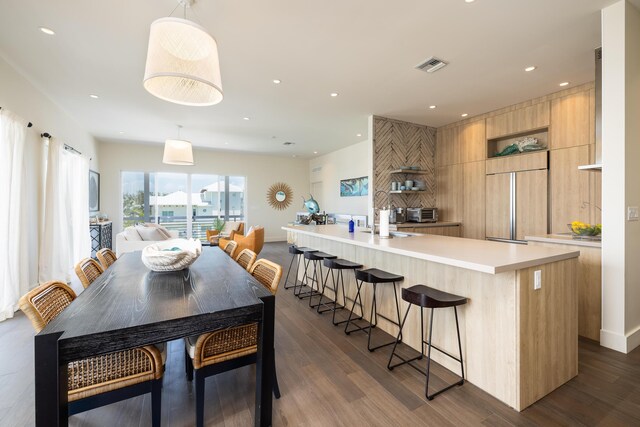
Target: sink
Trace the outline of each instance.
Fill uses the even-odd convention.
[[[390,231],[389,235],[391,236],[389,237],[404,238],[411,237],[420,235],[417,233],[402,232],[394,231]],[[362,232],[370,234],[372,230],[368,229],[370,230],[359,230]],[[379,235],[379,231],[376,231],[375,235]]]

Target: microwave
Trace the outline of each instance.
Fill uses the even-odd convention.
[[[410,222],[426,223],[427,222],[437,222],[438,216],[437,212],[437,208],[406,208],[407,216],[407,221]]]

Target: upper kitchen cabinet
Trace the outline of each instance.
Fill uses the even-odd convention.
[[[486,133],[485,120],[479,120],[460,126],[459,129],[459,144],[461,151],[461,161],[464,163],[474,162],[486,159]]]
[[[593,143],[594,133],[592,129],[595,113],[593,110],[595,101],[591,99],[596,97],[593,90],[577,92],[576,93],[556,99],[551,102],[551,144],[550,148],[555,149],[586,145]]]
[[[505,113],[491,117],[486,119],[486,138],[491,139],[536,130],[547,128],[550,122],[550,103],[546,101],[527,107],[521,108]]]
[[[436,138],[436,164],[438,167],[451,165],[460,163],[461,159],[461,147],[459,135],[460,135],[460,127],[456,126],[438,130]]]

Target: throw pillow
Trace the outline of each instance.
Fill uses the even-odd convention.
[[[159,231],[157,227],[136,226],[136,230],[144,241],[158,241],[167,240],[166,235]]]
[[[132,227],[126,227],[124,231],[123,231],[125,239],[128,241],[141,241],[142,239],[139,233],[136,231],[135,227],[130,226]]]
[[[143,223],[137,225],[150,228],[154,228],[160,232],[166,238],[162,240],[171,239],[174,237],[171,234],[168,229],[161,225],[154,223]]]

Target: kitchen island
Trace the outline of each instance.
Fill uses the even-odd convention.
[[[463,354],[467,380],[517,410],[522,410],[578,374],[578,316],[576,270],[579,251],[519,245],[434,235],[421,235],[401,238],[381,239],[361,229],[351,233],[342,225],[283,227],[298,245],[314,248],[363,265],[403,275],[406,279],[398,286],[403,287],[421,284],[469,298],[469,302],[459,310]],[[453,310],[436,310],[434,322],[434,344],[453,354],[458,354]],[[410,312],[403,334],[403,342],[419,351],[421,342],[419,309]],[[396,317],[392,289],[381,287],[377,296],[379,313],[391,318]],[[459,366],[442,354],[432,354],[434,360],[458,374]],[[380,317],[378,327],[395,336],[398,328]],[[542,288],[534,291],[534,273],[540,269],[542,276]],[[367,310],[371,303],[371,287],[365,287],[364,304]],[[350,281],[347,292],[348,297],[355,297],[355,285]],[[401,312],[406,311],[407,304],[401,300]]]

